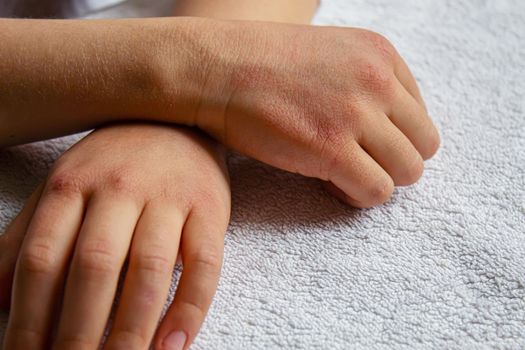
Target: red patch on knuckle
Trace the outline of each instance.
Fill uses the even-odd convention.
[[[357,79],[365,90],[373,94],[384,94],[388,93],[392,90],[394,81],[393,78],[393,72],[385,67],[384,65],[370,61],[369,61],[357,65],[356,71]]]
[[[47,182],[45,192],[48,194],[54,194],[62,196],[73,196],[81,194],[84,186],[83,179],[77,174],[71,170],[64,171],[60,171],[51,175]]]

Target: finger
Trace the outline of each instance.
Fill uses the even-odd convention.
[[[182,239],[182,256],[184,268],[182,274],[173,303],[167,313],[157,333],[155,342],[156,349],[177,350],[187,349],[197,334],[204,320],[216,290],[220,274],[223,254],[224,236],[228,222],[228,214],[213,220],[208,212],[200,212],[193,210],[189,216],[184,227]]]
[[[4,234],[0,235],[0,308],[6,310],[10,307],[11,291],[16,263],[24,237],[42,192],[43,185],[40,185],[32,194],[21,211],[10,224]]]
[[[396,126],[395,127],[385,114],[380,117],[370,119],[369,124],[365,129],[365,133],[361,141],[361,145],[366,151],[390,176],[394,181],[395,184],[400,186],[413,184],[421,177],[424,167],[423,160],[418,152],[402,132]]]
[[[349,204],[361,208],[367,208],[384,202],[392,195],[394,184],[392,179],[375,160],[370,157],[357,143],[350,141],[341,148],[337,154],[331,161],[332,174],[328,180],[345,193],[345,201]]]
[[[425,160],[433,156],[437,150],[440,142],[438,132],[425,110],[401,84],[397,83],[395,90],[394,102],[391,110],[386,113],[393,123],[411,142]]]
[[[360,207],[360,203],[351,198],[344,192],[332,183],[333,182],[327,181],[323,181],[322,183],[324,187],[330,194],[344,203],[352,206],[358,208]]]
[[[121,270],[127,254],[132,235],[140,213],[139,206],[132,200],[115,193],[93,194],[78,237],[66,284],[62,309],[55,346],[56,349],[94,349],[99,346],[114,299]]]
[[[148,349],[161,315],[168,293],[177,255],[183,222],[182,214],[178,208],[172,204],[160,201],[147,204],[136,228],[130,253],[129,264],[122,294],[113,326],[108,340],[106,344],[106,349]]]
[[[427,108],[419,88],[417,83],[413,75],[408,66],[402,57],[398,54],[396,54],[395,64],[394,68],[394,72],[397,78],[403,86],[422,107],[427,112]]]
[[[83,214],[83,198],[81,194],[67,194],[55,191],[45,191],[42,196],[29,225],[20,253],[17,264],[14,283],[12,305],[6,337],[6,349],[40,349],[44,348],[51,330],[53,322],[53,312],[57,305],[57,297],[60,293],[67,264]]]

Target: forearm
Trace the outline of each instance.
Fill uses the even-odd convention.
[[[176,16],[193,16],[233,20],[255,20],[294,23],[309,23],[319,3],[319,0],[213,0],[179,0],[176,4],[174,12]]]
[[[201,77],[196,73],[189,73],[198,62],[196,55],[200,43],[194,37],[191,19],[165,19],[113,20],[18,20],[0,19],[0,119],[0,147],[54,137],[89,129],[110,121],[145,119],[165,120],[169,112],[169,120],[175,123],[189,124],[199,93]]]

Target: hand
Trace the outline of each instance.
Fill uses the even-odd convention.
[[[226,144],[236,150],[277,167],[327,181],[335,194],[356,207],[369,207],[389,199],[395,185],[409,185],[418,180],[423,172],[423,160],[432,157],[439,145],[439,135],[428,115],[416,83],[407,66],[391,44],[380,35],[361,29],[288,25],[274,23],[201,21],[202,30],[211,44],[204,44],[207,64],[201,69],[207,73],[200,106],[195,113],[194,123]]]
[[[0,293],[2,304],[6,306],[13,273],[14,281],[9,322],[4,345],[4,349],[45,349],[52,343],[55,349],[97,349],[102,337],[114,298],[120,273],[126,258],[129,263],[114,323],[105,348],[110,349],[147,349],[155,331],[168,291],[179,246],[184,268],[174,301],[158,330],[154,344],[157,349],[168,349],[165,339],[176,341],[186,349],[196,335],[203,321],[217,286],[223,256],[223,237],[229,220],[230,204],[229,186],[223,155],[209,140],[192,131],[165,126],[143,125],[129,125],[104,128],[92,133],[67,152],[58,160],[44,184],[35,192],[23,210],[0,239]],[[58,327],[55,339],[49,339],[56,320]],[[169,338],[168,333],[183,332]]]

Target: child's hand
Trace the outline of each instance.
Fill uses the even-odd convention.
[[[327,181],[341,198],[354,206],[366,207],[383,202],[391,195],[394,185],[413,184],[423,173],[423,160],[433,156],[439,145],[439,136],[427,113],[416,83],[407,66],[391,44],[380,35],[361,29],[280,24],[271,22],[231,21],[186,17],[181,18],[86,21],[82,20],[37,22],[24,20],[0,20],[1,45],[0,50],[0,88],[11,93],[0,95],[0,147],[82,130],[117,120],[137,118],[198,126],[235,150],[277,167]],[[66,37],[68,50],[56,50],[62,47]],[[226,9],[219,17],[229,17]],[[244,8],[252,8],[247,1]]]
[[[195,114],[195,123],[232,148],[279,168],[328,181],[344,192],[341,197],[354,206],[367,207],[383,202],[391,195],[394,185],[408,185],[418,180],[423,170],[423,160],[431,157],[439,146],[439,136],[428,115],[416,83],[407,66],[391,44],[380,35],[364,30],[347,28],[299,26],[259,22],[211,22],[212,27],[202,30],[211,43],[201,51],[207,53],[206,79],[201,102]]]
[[[223,254],[223,238],[229,220],[230,196],[227,173],[222,153],[207,139],[189,130],[163,126],[141,125],[106,127],[93,133],[73,147],[58,160],[45,183],[33,195],[23,210],[0,239],[0,263],[1,301],[6,306],[15,264],[14,280],[10,315],[4,349],[45,349],[52,341],[55,349],[96,349],[103,334],[115,294],[120,272],[127,258],[129,262],[122,294],[106,349],[147,349],[156,329],[166,299],[179,246],[184,268],[175,299],[156,336],[155,347],[167,350],[166,339],[188,347],[203,322],[218,282]],[[52,328],[60,306],[61,310],[56,338],[51,341]]]

